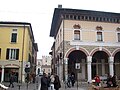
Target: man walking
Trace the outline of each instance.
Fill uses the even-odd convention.
[[[48,90],[49,83],[48,82],[48,78],[46,74],[45,72],[41,78],[41,89],[39,90]]]
[[[12,89],[14,87],[14,83],[13,85],[14,79],[14,74],[12,74],[14,73],[10,74],[9,81],[10,82],[9,86],[10,88],[12,84]]]

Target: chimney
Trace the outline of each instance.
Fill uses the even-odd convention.
[[[61,6],[59,3],[58,8],[62,8],[62,4]]]

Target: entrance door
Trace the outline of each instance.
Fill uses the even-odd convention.
[[[18,82],[18,73],[19,69],[15,68],[5,68],[5,75],[4,73],[5,77],[4,75],[4,81],[7,82],[9,81],[10,74],[13,73],[14,74],[14,78],[15,82]]]

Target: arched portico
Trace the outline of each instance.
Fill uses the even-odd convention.
[[[118,78],[119,79],[120,79],[120,75],[118,67],[119,69],[120,67],[120,48],[115,49],[112,54],[112,55],[114,58],[114,75],[115,73]]]
[[[97,74],[100,75],[100,76],[109,74],[113,76],[114,72],[114,58],[108,49],[102,47],[98,47],[98,48],[93,49],[90,54],[92,59],[91,64],[92,69],[91,67],[92,72],[91,70],[92,74],[91,72],[92,76],[91,74],[92,78]]]
[[[94,48],[89,54],[88,51],[84,48],[75,48],[75,47],[70,49],[66,52],[65,57],[66,59],[64,60],[67,60],[67,66],[66,64],[67,69],[65,70],[67,70],[67,74],[70,73],[74,72],[76,76],[78,72],[79,74],[79,79],[87,79],[88,82],[90,82],[95,75],[98,74],[101,76],[110,73],[108,74],[113,75],[114,73],[114,66],[113,68],[114,64],[113,66],[114,61],[114,57],[112,57],[112,55],[109,50],[105,49],[107,48],[100,47]],[[75,65],[76,63],[80,63],[80,70],[76,70]]]
[[[97,51],[93,54],[92,59],[91,68],[92,66],[91,70],[92,69],[91,75],[92,73],[92,78],[94,78],[97,73],[100,77],[101,76],[109,73],[109,58],[108,54],[104,51]]]
[[[64,66],[68,69],[64,69],[67,70],[67,74],[71,74],[71,73],[75,75],[76,78],[78,74],[79,79],[85,79],[83,80],[87,79],[87,59],[86,58],[89,54],[87,50],[81,47],[76,47],[78,48],[74,47],[70,49],[66,52],[65,56],[65,60],[67,60],[67,65]],[[77,69],[76,67],[76,63],[79,63],[80,65],[80,69]]]

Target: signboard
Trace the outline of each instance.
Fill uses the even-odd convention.
[[[24,64],[25,68],[30,68],[30,62],[25,62]]]
[[[80,69],[80,63],[76,63],[75,67],[76,69]]]
[[[25,65],[25,72],[28,73],[30,72],[30,62],[26,62]]]

